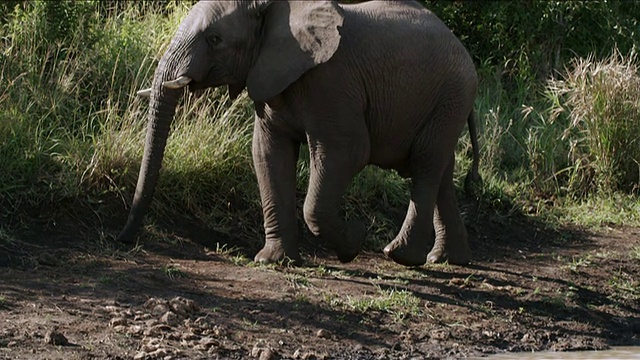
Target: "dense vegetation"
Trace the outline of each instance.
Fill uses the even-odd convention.
[[[640,2],[576,2],[531,0],[524,2],[467,2],[427,1],[427,6],[435,11],[465,43],[477,63],[482,85],[476,107],[481,130],[483,189],[468,197],[478,202],[480,210],[538,216],[554,224],[572,223],[595,225],[606,223],[640,225],[640,76],[635,52],[640,36]],[[12,1],[0,2],[0,239],[9,237],[12,231],[41,220],[50,225],[62,217],[85,227],[92,233],[116,229],[124,223],[127,203],[131,200],[143,147],[147,102],[134,96],[136,90],[148,86],[156,64],[178,24],[190,8],[189,2],[71,1]],[[259,199],[250,161],[251,103],[245,95],[232,103],[221,88],[199,97],[186,96],[174,122],[152,216],[156,219],[197,219],[236,239],[259,239],[262,232]],[[396,230],[395,217],[408,203],[407,182],[392,173],[369,167],[355,181],[346,198],[346,215],[370,219],[374,239],[389,239]],[[469,143],[465,136],[460,142],[456,180],[460,181],[469,163]],[[299,163],[300,193],[305,192],[306,166],[304,159]]]

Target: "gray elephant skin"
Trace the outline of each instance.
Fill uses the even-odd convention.
[[[295,197],[296,165],[300,144],[307,143],[310,155],[310,179],[303,210],[304,220],[313,234],[327,241],[342,262],[349,262],[358,255],[366,232],[363,223],[345,221],[341,213],[342,198],[353,177],[368,164],[395,170],[402,176],[411,178],[410,204],[399,234],[383,249],[386,256],[407,267],[432,262],[468,263],[471,257],[466,230],[456,202],[453,180],[454,149],[464,126],[468,123],[475,157],[468,178],[477,178],[478,151],[473,113],[473,105],[477,90],[477,75],[471,58],[461,43],[435,15],[414,1],[376,1],[348,5],[330,1],[201,1],[194,6],[181,24],[157,67],[151,88],[139,93],[150,97],[146,143],[135,194],[127,222],[117,240],[132,242],[148,208],[157,182],[167,138],[177,103],[184,92],[227,85],[230,97],[235,98],[246,88],[255,105],[252,155],[263,207],[265,244],[254,259],[259,262],[300,261]]]

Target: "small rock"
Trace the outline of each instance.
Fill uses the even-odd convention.
[[[146,353],[150,353],[159,349],[160,347],[160,340],[158,339],[152,339],[147,342],[147,343],[142,345],[141,350],[142,351]]]
[[[262,348],[261,348],[256,345],[255,344],[251,351],[251,356],[255,358],[258,358],[260,355],[262,351]]]
[[[199,342],[201,346],[207,350],[212,347],[217,347],[219,344],[220,343],[216,340],[210,337],[204,337],[206,338],[202,338]]]
[[[123,325],[118,325],[113,328],[114,330],[115,331],[119,333],[123,333],[127,332],[127,327]]]
[[[169,307],[165,304],[158,304],[154,306],[151,311],[151,314],[155,316],[159,316],[165,314],[168,310],[169,312]]]
[[[183,340],[187,341],[196,340],[200,338],[199,336],[191,332],[184,332],[180,335],[180,339]]]
[[[119,307],[112,305],[108,305],[104,308],[106,312],[111,313],[117,313],[120,309]]]
[[[109,325],[111,327],[122,326],[126,326],[127,324],[127,319],[123,317],[117,317],[110,320]]]
[[[44,338],[44,342],[47,344],[55,345],[56,346],[64,346],[69,345],[69,342],[67,338],[61,333],[55,330],[50,330],[45,334]]]
[[[178,325],[179,320],[177,315],[173,312],[172,311],[168,311],[161,317],[160,321],[170,326],[174,326]]]
[[[326,339],[330,339],[331,337],[331,335],[329,331],[324,329],[320,329],[316,332],[316,336],[322,338]]]
[[[305,360],[314,360],[318,358],[314,355],[315,354],[309,352],[305,352],[301,349],[298,349],[294,352],[293,357],[294,359]]]
[[[150,310],[154,308],[157,305],[163,302],[164,301],[154,298],[150,298],[143,304],[143,308]]]
[[[144,330],[142,326],[138,325],[133,325],[129,327],[127,331],[128,333],[135,336],[142,335]]]
[[[187,318],[189,309],[188,308],[184,303],[175,301],[177,302],[171,302],[171,310],[176,314],[182,318]]]
[[[155,319],[150,319],[144,323],[146,327],[151,327],[155,326],[159,324],[159,321]]]
[[[272,349],[268,348],[266,348],[262,350],[259,357],[259,360],[273,360],[276,358],[276,354],[275,353]]]
[[[171,331],[171,327],[167,325],[163,324],[159,324],[149,328],[148,328],[143,331],[143,335],[148,336],[156,336],[164,333],[165,332]]]
[[[296,359],[301,359],[303,354],[301,349],[296,349],[294,353],[293,354],[293,358]]]
[[[159,348],[147,354],[151,359],[158,359],[163,358],[170,355],[170,351],[164,348]]]
[[[211,324],[206,317],[198,317],[193,323],[202,329],[209,329],[211,328]]]
[[[53,267],[58,265],[59,264],[59,260],[53,254],[49,253],[41,253],[43,254],[39,255],[37,261],[40,265],[51,266]]]
[[[133,320],[136,321],[141,321],[148,320],[151,316],[152,315],[145,313],[141,313],[143,314],[137,314],[135,315]]]
[[[174,309],[180,309],[178,310],[174,310],[182,316],[186,317],[199,311],[199,307],[193,300],[180,297],[174,297],[170,302],[171,307]]]
[[[142,360],[146,359],[147,355],[148,354],[142,351],[138,351],[133,358],[133,360]]]
[[[17,345],[17,341],[11,341],[9,342],[8,342],[6,346],[9,348],[14,347]]]

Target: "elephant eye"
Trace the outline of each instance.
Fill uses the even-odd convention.
[[[219,36],[215,35],[211,35],[207,37],[207,42],[208,42],[210,46],[219,46],[222,41],[222,40]]]

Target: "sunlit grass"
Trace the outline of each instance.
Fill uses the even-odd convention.
[[[404,289],[392,288],[384,288],[376,285],[376,292],[372,294],[363,294],[360,296],[334,296],[331,294],[325,294],[325,303],[332,308],[351,311],[364,314],[371,314],[374,312],[381,312],[391,315],[394,321],[400,322],[410,317],[417,317],[423,314],[420,304],[420,299],[410,291]]]

